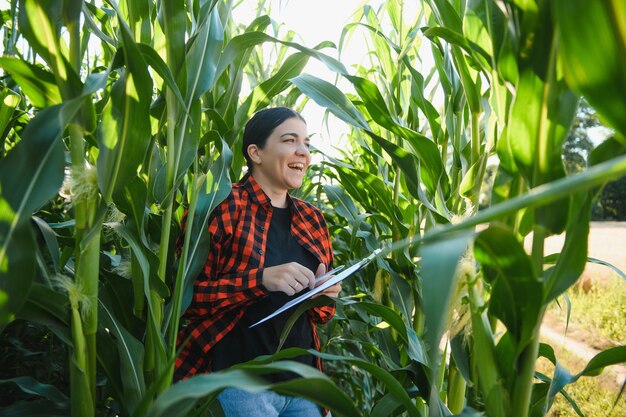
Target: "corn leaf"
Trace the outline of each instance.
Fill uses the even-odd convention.
[[[347,195],[343,189],[335,185],[323,184],[324,191],[337,214],[351,221],[355,221],[358,216],[358,211],[352,199]]]
[[[188,106],[195,101],[203,94],[211,88],[215,80],[217,66],[222,50],[222,46],[224,39],[224,32],[217,9],[213,9],[201,26],[186,55],[185,61],[187,76],[187,82],[186,97]]]
[[[356,108],[340,90],[332,84],[319,78],[306,74],[302,74],[290,80],[297,88],[321,106],[326,108],[337,117],[347,123],[353,126],[364,129],[368,129],[368,125],[362,114]]]
[[[503,227],[493,226],[480,233],[475,242],[474,252],[477,260],[481,263],[487,280],[492,283],[492,291],[489,306],[489,312],[502,321],[515,340],[516,346],[516,355],[520,353],[533,336],[540,323],[540,312],[544,303],[544,292],[543,285],[535,275],[530,258],[525,252],[523,247],[513,234]]]
[[[57,69],[57,59],[62,59],[58,44],[61,27],[63,0],[46,0],[42,1],[28,0],[19,0],[19,10],[27,11],[18,15],[20,30],[25,38],[28,40],[29,46],[33,48],[53,69]]]
[[[21,101],[21,97],[9,89],[4,87],[0,92],[0,99],[4,105],[0,109],[0,149],[4,149],[4,145],[7,137],[9,134],[10,130],[18,118],[15,111],[18,107]],[[0,58],[0,67],[1,63],[2,58]]]
[[[146,390],[143,374],[143,364],[144,348],[142,343],[131,335],[124,327],[120,325],[116,319],[111,313],[105,304],[99,302],[99,315],[102,325],[109,329],[111,333],[115,338],[121,365],[121,379],[124,391],[124,399],[125,405],[131,413],[140,402]]]
[[[421,414],[404,388],[396,378],[389,372],[381,367],[362,359],[314,352],[310,351],[312,353],[325,360],[332,360],[345,361],[371,374],[383,383],[389,391],[403,406],[410,417],[421,417]]]
[[[142,177],[136,176],[125,185],[123,190],[114,199],[117,209],[128,216],[129,221],[126,223],[129,227],[134,229],[139,236],[144,246],[148,246],[148,242],[146,237],[144,225],[145,213],[145,208],[147,204],[148,194],[147,185]]]
[[[566,236],[563,248],[557,259],[555,267],[546,270],[547,298],[548,302],[557,297],[575,283],[584,270],[587,260],[589,225],[591,210],[598,190],[593,188],[586,192],[574,194],[570,210]],[[619,155],[623,155],[626,151],[626,147],[615,139],[609,139],[594,149],[589,155],[589,164],[593,166]]]
[[[256,87],[248,97],[237,113],[236,120],[237,125],[243,124],[243,120],[248,118],[248,115],[257,111],[262,108],[267,106],[274,97],[281,93],[291,85],[289,81],[290,79],[299,75],[307,64],[309,56],[303,53],[299,52],[288,57],[283,64],[274,75],[261,83]]]
[[[29,401],[17,402],[8,406],[3,408],[3,416],[8,417],[21,417],[25,416],[32,417],[64,417],[68,415],[70,411],[68,407],[59,407],[54,402],[47,400],[35,400]]]
[[[187,235],[189,236],[186,250],[185,262],[182,266],[183,288],[181,288],[184,302],[181,306],[181,311],[185,310],[191,301],[193,281],[201,269],[208,254],[210,237],[208,233],[209,218],[215,208],[230,195],[231,185],[229,174],[229,169],[232,159],[232,152],[226,143],[222,142],[221,152],[216,161],[212,164],[207,176],[198,178],[199,195],[194,214],[189,219]]]
[[[67,407],[69,403],[68,397],[60,391],[55,386],[41,383],[32,377],[23,376],[14,378],[0,380],[0,384],[12,383],[18,386],[23,392],[34,395],[37,395],[49,400],[59,407]]]
[[[554,397],[557,393],[561,392],[566,385],[576,382],[580,377],[587,376],[596,376],[603,372],[605,367],[625,362],[626,360],[626,346],[619,346],[602,351],[594,356],[580,373],[573,375],[559,363],[557,361],[555,372],[550,387],[548,395],[548,404],[551,405]]]
[[[626,362],[626,346],[617,346],[606,350],[599,353],[592,358],[581,372],[576,376],[592,376],[599,375],[605,367]]]
[[[626,135],[626,62],[626,4],[621,0],[612,0],[589,2],[582,0],[552,3],[556,19],[559,39],[559,55],[563,62],[563,69],[568,85],[580,92],[611,126]]]
[[[187,79],[184,71],[186,67],[184,63],[186,47],[185,46],[185,37],[187,32],[185,8],[180,6],[177,2],[158,2],[159,23],[163,32],[166,43],[166,51],[167,55],[166,62],[176,78],[179,80]]]
[[[30,102],[36,107],[43,108],[52,106],[61,102],[61,97],[58,86],[56,85],[54,75],[39,66],[15,58],[7,57],[2,57],[0,60],[0,67],[4,68],[13,78],[20,87]]]
[[[439,372],[439,343],[444,331],[444,326],[448,319],[452,295],[456,288],[458,277],[456,273],[458,262],[465,252],[468,245],[473,236],[473,232],[464,232],[440,240],[436,240],[423,245],[420,249],[422,260],[421,276],[422,280],[422,300],[426,326],[424,338],[424,342],[428,350],[429,365],[431,369],[433,385],[435,380],[434,376]],[[430,405],[434,408],[435,404],[433,402],[436,396],[431,392]],[[432,392],[438,392],[434,385],[431,388]]]
[[[427,2],[430,6],[437,20],[442,26],[458,33],[462,33],[462,21],[454,7],[453,4],[446,0],[427,0]]]
[[[148,65],[150,65],[164,81],[167,87],[171,89],[182,108],[184,108],[185,104],[184,100],[172,73],[167,65],[153,48],[145,44],[137,44],[137,47],[142,54],[144,59]]]
[[[147,415],[151,417],[172,416],[184,416],[194,405],[196,401],[211,394],[215,394],[228,387],[234,387],[250,392],[258,392],[270,389],[274,389],[278,392],[290,395],[294,395],[314,401],[323,406],[330,408],[336,414],[342,416],[361,416],[348,397],[333,384],[329,378],[314,368],[296,362],[286,361],[281,361],[270,364],[258,364],[252,363],[239,365],[234,369],[214,373],[195,376],[175,384],[157,398]],[[293,372],[307,379],[298,379],[273,385],[262,378],[258,375],[276,371],[288,371]]]
[[[591,209],[594,201],[595,193],[591,192],[578,194],[573,196],[569,216],[569,222],[567,227],[564,245],[562,250],[558,257],[555,267],[548,269],[545,274],[547,297],[546,301],[551,301],[560,295],[576,282],[583,272],[586,264],[586,256],[588,249],[589,224],[591,216]]]
[[[31,214],[52,198],[60,187],[64,177],[64,155],[62,143],[59,139],[64,127],[79,109],[81,103],[78,99],[42,110],[29,124],[22,135],[22,139],[0,163],[0,203],[2,207],[0,219],[0,288],[10,295],[0,306],[1,325],[5,325],[10,318],[21,307],[30,288],[35,270],[35,243],[30,224]]]
[[[16,218],[5,199],[0,198],[0,207],[3,213],[0,225],[0,241],[3,245],[2,252],[2,265],[0,265],[0,329],[2,329],[15,318],[15,314],[20,311],[30,290],[35,272],[34,254],[36,250],[36,244],[31,227],[28,223],[20,223],[10,226],[6,223],[13,223]]]
[[[404,175],[404,179],[407,184],[409,193],[419,199],[421,196],[419,192],[420,182],[420,178],[418,173],[419,169],[422,165],[422,160],[412,153],[397,145],[369,131],[365,131],[369,136],[385,150],[401,170]],[[437,188],[437,178],[427,171],[423,170],[426,175],[422,177],[424,185],[429,192],[435,195]]]
[[[397,400],[392,394],[386,394],[382,399],[377,402],[370,412],[369,417],[387,417],[395,414],[393,413],[402,405]]]
[[[67,296],[42,284],[34,283],[29,293],[23,308],[19,313],[18,317],[30,320],[43,324],[49,328],[66,344],[71,345],[70,324],[70,308]]]
[[[219,78],[222,73],[233,61],[236,57],[247,49],[266,42],[274,42],[291,47],[319,60],[323,63],[331,70],[339,74],[347,74],[347,71],[343,64],[331,57],[314,49],[305,47],[295,42],[284,41],[273,37],[261,32],[255,31],[242,34],[232,39],[226,47],[220,58],[216,72]]]
[[[37,227],[41,235],[44,239],[50,258],[52,261],[55,272],[59,272],[60,261],[59,258],[60,258],[59,247],[57,239],[57,235],[48,224],[42,219],[36,216],[32,216],[33,221]]]
[[[379,125],[405,139],[415,154],[419,156],[422,178],[428,190],[434,195],[439,181],[446,194],[447,183],[445,173],[439,152],[435,143],[428,138],[408,128],[399,125],[391,115],[380,92],[374,83],[363,78],[348,75],[344,76],[353,84],[373,120]],[[415,197],[419,199],[416,191],[418,186],[416,177],[411,174],[413,170],[416,176],[417,170],[402,164],[403,170],[406,170],[407,176],[412,182],[409,190]],[[388,148],[391,144],[387,141],[383,144],[379,138],[374,138],[384,148],[393,156],[398,151],[394,149],[390,153]]]
[[[114,193],[121,191],[127,182],[131,181],[136,174],[138,166],[143,162],[150,140],[149,108],[152,94],[152,81],[142,54],[134,41],[127,26],[124,22],[121,26],[121,35],[124,47],[124,57],[127,68],[117,82],[112,87],[110,100],[105,109],[102,116],[102,122],[98,129],[99,149],[97,169],[99,186],[105,199],[109,201]]]
[[[359,201],[370,213],[374,213],[378,212],[384,214],[386,223],[386,218],[399,220],[402,216],[398,212],[398,208],[392,204],[392,198],[384,182],[378,176],[366,171],[353,168],[344,167],[333,163],[329,165],[334,167],[339,175],[342,185],[345,191],[352,196],[355,201]]]
[[[537,13],[524,14],[524,18],[533,24],[524,22],[529,44],[520,68],[520,76],[511,110],[507,132],[509,144],[519,170],[531,187],[561,178],[565,175],[564,168],[561,157],[562,145],[576,110],[577,98],[565,84],[556,62],[557,45],[551,23],[550,9],[547,4],[542,4]],[[536,222],[544,227],[551,233],[561,233],[566,225],[568,209],[568,200],[563,200],[536,211]]]

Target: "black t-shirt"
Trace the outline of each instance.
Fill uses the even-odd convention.
[[[241,319],[236,323],[234,328],[211,349],[213,371],[225,369],[233,365],[251,360],[260,355],[268,355],[276,352],[284,326],[294,310],[288,310],[271,319],[253,328],[248,328],[309,288],[306,288],[301,292],[291,297],[282,292],[271,292],[268,296],[249,306]],[[273,207],[273,211],[267,238],[264,267],[269,267],[291,262],[297,262],[315,272],[319,263],[316,257],[298,244],[290,232],[291,218],[291,209]],[[312,331],[307,315],[303,314],[297,319],[282,348],[299,347],[307,349],[314,347]],[[295,374],[287,373],[276,373],[265,377],[275,383],[293,378]],[[308,365],[314,366],[314,358],[310,355],[299,357],[292,359]]]

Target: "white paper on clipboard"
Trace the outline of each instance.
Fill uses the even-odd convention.
[[[341,281],[356,272],[376,257],[383,249],[377,249],[368,256],[349,267],[344,270],[344,266],[340,266],[317,278],[316,282],[321,281],[332,274],[333,276],[322,284],[309,291],[290,301],[269,315],[250,326],[250,328],[254,327],[295,306]]]

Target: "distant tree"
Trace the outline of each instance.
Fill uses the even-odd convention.
[[[583,98],[580,102],[578,110],[572,126],[563,146],[563,159],[567,173],[574,173],[586,170],[588,153],[594,148],[594,144],[590,136],[591,129],[603,127],[594,110]]]
[[[582,98],[571,129],[563,147],[563,159],[567,173],[576,173],[586,169],[588,156],[594,146],[594,142],[598,143],[604,140],[612,134],[611,130],[603,125],[597,116],[595,110]],[[593,209],[592,214],[592,220],[626,221],[626,177],[606,184]]]
[[[609,183],[604,187],[601,195],[594,206],[592,212],[592,220],[619,221],[626,221],[626,177]]]

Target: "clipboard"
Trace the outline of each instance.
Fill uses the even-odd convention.
[[[290,301],[275,311],[259,321],[251,325],[249,328],[254,327],[297,305],[341,281],[347,278],[359,270],[373,260],[378,255],[383,251],[379,248],[374,251],[368,256],[359,261],[346,269],[344,264],[315,279],[317,283],[329,277],[332,277],[322,284]]]

